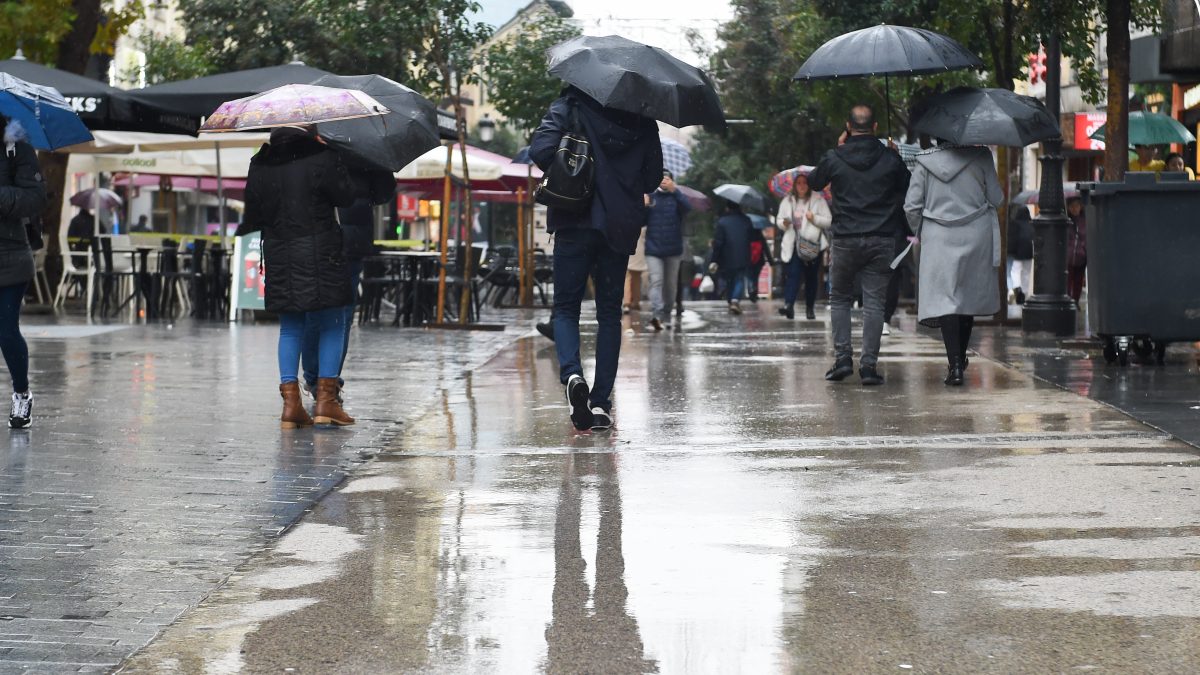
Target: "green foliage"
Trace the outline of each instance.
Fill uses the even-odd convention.
[[[560,93],[562,86],[561,81],[545,72],[545,51],[554,45],[581,34],[581,30],[556,15],[550,14],[542,16],[525,26],[512,37],[493,45],[486,54],[485,81],[491,101],[499,112],[513,125],[524,132],[527,140],[552,102]]]
[[[508,157],[514,157],[523,145],[527,144],[524,135],[520,134],[509,125],[501,124],[496,127],[494,138],[488,142],[483,142],[479,136],[478,129],[470,130],[467,139],[468,144]]]
[[[147,86],[167,82],[190,79],[215,73],[215,66],[209,58],[211,50],[202,45],[190,45],[176,38],[147,35],[138,39],[138,48],[146,55],[145,76]],[[125,80],[137,81],[139,73],[124,73]]]
[[[54,63],[57,57],[59,41],[69,32],[75,17],[70,0],[10,0],[0,2],[0,58],[10,58],[20,47],[28,59],[41,63]]]
[[[444,97],[454,97],[456,106],[463,85],[479,82],[477,69],[484,56],[479,48],[492,36],[493,28],[489,25],[471,21],[470,16],[480,10],[480,4],[474,0],[432,0],[406,9],[423,39],[424,49],[420,50],[414,63],[414,79],[413,88],[423,90],[431,95],[440,94]]]
[[[115,52],[117,41],[128,32],[131,26],[145,16],[145,6],[140,2],[135,1],[119,6],[110,0],[104,3],[103,17],[93,38],[90,49],[91,53],[112,56]]]

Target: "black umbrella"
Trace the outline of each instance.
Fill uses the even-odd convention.
[[[838,36],[826,42],[809,57],[794,76],[795,80],[813,80],[858,77],[884,76],[888,110],[888,124],[890,137],[890,76],[931,74],[963,69],[983,68],[983,62],[955,40],[935,32],[916,28],[883,24]]]
[[[677,127],[700,125],[716,129],[725,129],[726,122],[715,88],[706,73],[672,56],[663,50],[616,36],[580,36],[561,43],[547,50],[548,72],[581,90],[604,106],[656,119]]]
[[[724,184],[714,189],[714,193],[718,196],[729,201],[737,204],[745,209],[767,212],[767,198],[751,186],[737,184]]]
[[[199,125],[198,121],[131,99],[125,91],[110,86],[100,81],[45,66],[28,60],[19,55],[11,59],[0,61],[0,71],[32,83],[53,88],[61,93],[87,127],[94,130],[133,131],[184,134],[196,134]]]
[[[293,62],[285,65],[236,71],[182,81],[166,83],[128,92],[134,100],[195,118],[207,117],[224,102],[246,97],[289,84],[311,84],[314,80],[331,74],[326,71],[310,67],[298,62]]]
[[[930,97],[921,102],[915,114],[914,130],[958,144],[971,145],[1000,145],[1018,147],[1059,136],[1060,132],[1058,123],[1042,102],[1032,97],[1019,95],[1005,89],[960,87]]]
[[[437,111],[433,103],[413,90],[380,75],[347,76],[327,75],[315,81],[314,85],[357,90],[368,94],[391,111],[386,115],[336,122],[318,124],[319,134],[332,146],[369,167],[393,172],[398,171],[424,153],[440,144]]]

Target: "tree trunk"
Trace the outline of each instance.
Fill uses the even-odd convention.
[[[64,225],[61,221],[62,204],[67,177],[68,155],[57,153],[40,153],[40,163],[48,194],[46,207],[42,215],[42,222],[47,254],[47,275],[52,285],[56,284],[62,271],[61,249],[59,242],[59,231]],[[85,72],[91,53],[91,45],[102,17],[101,0],[73,0],[72,9],[76,16],[70,31],[59,41],[56,65],[60,70],[81,75]]]
[[[1107,56],[1108,64],[1107,115],[1105,133],[1105,157],[1104,164],[1106,181],[1122,181],[1128,166],[1128,119],[1129,113],[1128,100],[1130,69],[1130,38],[1129,27],[1131,8],[1131,0],[1106,0],[1106,10],[1108,29]]]

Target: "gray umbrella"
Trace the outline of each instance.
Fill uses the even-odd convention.
[[[578,88],[603,106],[637,114],[659,120],[676,127],[703,125],[707,128],[722,129],[726,126],[725,118],[714,86],[707,74],[660,49],[616,36],[580,36],[551,47],[547,52],[549,73]]]
[[[744,209],[767,212],[767,198],[751,186],[736,184],[723,184],[713,191],[717,196],[737,204]]]
[[[916,120],[913,126],[916,131],[963,145],[998,145],[1018,147],[1056,137],[1061,133],[1057,121],[1039,100],[1003,89],[960,87],[944,93],[932,96],[921,102],[915,114]]]
[[[826,42],[809,57],[794,76],[794,80],[813,80],[881,76],[885,77],[885,94],[887,101],[889,136],[890,132],[890,76],[931,74],[963,69],[981,68],[985,65],[981,60],[952,38],[929,30],[884,24],[841,35]]]

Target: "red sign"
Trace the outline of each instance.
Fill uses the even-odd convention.
[[[419,199],[403,195],[397,195],[397,217],[400,219],[412,220],[418,217]]]
[[[1088,113],[1075,113],[1074,126],[1074,148],[1078,150],[1096,150],[1103,151],[1105,146],[1103,141],[1094,140],[1089,137],[1106,123],[1106,112],[1090,112]]]

